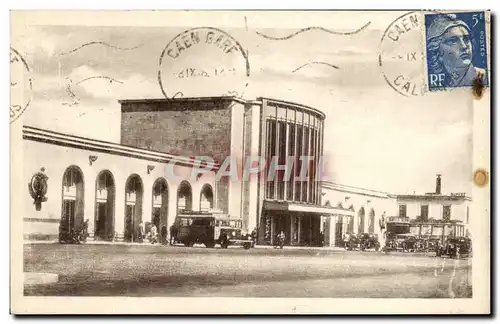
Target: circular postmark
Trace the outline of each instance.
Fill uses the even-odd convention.
[[[379,64],[382,70],[383,76],[390,87],[400,94],[407,97],[419,96],[423,95],[425,87],[424,76],[424,49],[422,35],[424,26],[423,13],[413,11],[405,14],[399,17],[390,24],[385,31],[381,39],[379,57]]]
[[[475,184],[480,187],[484,187],[488,182],[488,178],[489,178],[487,170],[479,169],[474,172],[473,179]]]
[[[183,31],[172,39],[165,47],[161,53],[159,61],[158,82],[164,98],[191,97],[228,96],[242,97],[245,89],[248,85],[248,78],[250,74],[250,67],[247,52],[236,39],[223,30],[212,27],[197,27]]]
[[[11,77],[10,82],[10,124],[20,117],[30,104],[32,99],[32,81],[28,64],[18,51],[11,47],[10,50],[10,73]]]

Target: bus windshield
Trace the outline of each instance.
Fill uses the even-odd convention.
[[[212,223],[210,218],[200,218],[196,219],[193,219],[192,225],[197,226],[211,226],[211,222]]]

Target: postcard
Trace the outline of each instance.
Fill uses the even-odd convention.
[[[491,15],[490,10],[350,11],[11,11],[10,83],[11,179],[11,313],[19,314],[490,314],[490,203]]]

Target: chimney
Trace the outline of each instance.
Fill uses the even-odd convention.
[[[437,174],[436,183],[436,189],[435,193],[437,194],[441,194],[441,174]]]

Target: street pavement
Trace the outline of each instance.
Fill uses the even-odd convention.
[[[216,297],[325,297],[346,298],[355,297],[398,298],[472,298],[471,259],[460,259],[438,258],[431,254],[417,254],[398,252],[350,251],[315,248],[286,248],[282,249],[260,248],[245,250],[241,248],[209,249],[202,247],[175,247],[146,244],[141,245],[97,244],[67,245],[53,244],[24,244],[24,271],[58,274],[58,282],[38,285],[25,285],[25,295],[66,296],[117,296],[152,297],[157,296]]]

